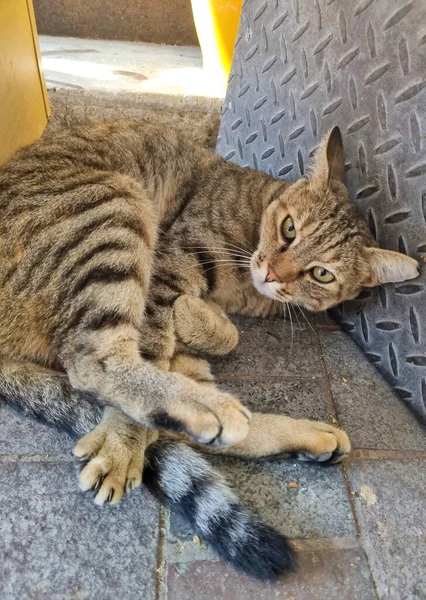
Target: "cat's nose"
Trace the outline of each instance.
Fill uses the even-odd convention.
[[[281,279],[279,277],[270,265],[268,268],[267,276],[266,274],[265,282],[276,282],[281,283]]]

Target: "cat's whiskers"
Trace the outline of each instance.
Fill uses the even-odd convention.
[[[249,263],[242,261],[219,259],[217,260],[210,260],[198,262],[197,264],[192,265],[188,265],[187,269],[188,268],[192,269],[196,268],[201,265],[202,266],[210,264],[212,264],[214,268],[214,266],[223,266],[227,265],[235,267],[238,266],[249,266]]]
[[[205,274],[213,269],[221,267],[223,268],[234,269],[238,267],[244,268],[249,270],[251,264],[242,261],[232,260],[220,260],[211,260],[199,262],[193,265],[189,265],[180,272],[185,274],[189,270],[197,269],[198,266],[204,266],[209,264],[213,265],[209,268],[204,270]]]
[[[302,329],[300,322],[298,315],[298,313],[296,311],[296,307],[298,307],[298,305],[297,304],[293,304],[294,312],[295,316],[297,320],[298,329],[299,331],[303,331],[303,327]]]
[[[221,248],[203,247],[189,247],[185,249],[195,250],[191,253],[196,254],[204,254],[207,252],[214,254],[222,254],[244,258],[251,259],[252,254],[243,252],[239,252],[235,250]],[[167,255],[168,251],[176,250],[180,250],[186,247],[177,247],[164,250],[156,250],[156,253],[161,254]]]
[[[249,251],[245,248],[237,245],[231,244],[227,242],[224,242],[225,246],[227,246],[235,248],[237,250],[239,250],[248,254],[252,255],[256,250],[251,244],[247,244]]]
[[[302,315],[305,319],[317,339],[320,339],[318,334],[317,332],[312,325],[308,317],[301,306],[297,305],[296,305],[299,309]]]
[[[284,306],[284,303],[279,301],[277,301],[279,304],[281,308],[283,316],[283,332],[285,338],[287,320],[286,316],[287,310]]]
[[[291,338],[291,343],[290,348],[289,355],[291,355],[293,347],[294,339],[294,331],[292,315],[291,310],[291,306],[289,302],[288,301],[284,301],[287,307],[289,316],[290,318]]]
[[[203,273],[206,273],[212,270],[220,267],[226,269],[231,270],[229,269],[235,270],[235,264],[229,265],[221,265],[216,264],[211,267],[203,271]],[[248,270],[248,267],[244,265],[240,265],[243,267],[241,268],[247,268]]]
[[[202,245],[186,246],[182,245],[178,246],[168,246],[163,249],[167,250],[198,249],[207,251],[220,250],[228,250],[227,245],[231,249],[244,253],[251,256],[252,252],[249,251],[245,248],[224,242],[220,245],[216,246],[206,245],[207,246]]]

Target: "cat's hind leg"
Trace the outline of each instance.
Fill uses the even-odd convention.
[[[145,450],[148,445],[157,439],[158,432],[146,429],[133,421],[122,412],[109,407],[104,409],[101,402],[93,395],[74,389],[65,374],[28,362],[11,360],[0,356],[0,405],[3,403],[20,412],[56,428],[68,431],[72,435],[81,438],[73,452],[82,460],[82,469],[79,476],[80,489],[95,491],[95,502],[100,505],[106,502],[117,503],[125,493],[138,486],[141,482]]]
[[[95,492],[95,503],[101,505],[106,502],[114,504],[119,502],[124,495],[137,487],[141,484],[146,447],[158,438],[158,432],[144,428],[130,419],[127,415],[116,409],[109,407],[105,409],[101,423],[92,431],[79,440],[74,449],[74,454],[83,462],[83,467],[79,475],[79,485],[82,490]]]
[[[249,433],[244,440],[228,448],[207,449],[197,446],[200,450],[220,454],[250,458],[257,458],[280,455],[284,455],[304,461],[333,464],[339,462],[349,454],[351,446],[348,436],[343,430],[325,422],[309,420],[295,419],[281,415],[253,413]]]

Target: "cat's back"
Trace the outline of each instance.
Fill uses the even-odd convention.
[[[36,241],[39,231],[46,228],[53,237],[60,234],[61,226],[66,226],[78,215],[83,219],[115,193],[131,194],[132,187],[137,187],[137,162],[135,156],[138,135],[142,129],[132,122],[116,122],[103,124],[84,126],[49,134],[18,152],[0,170],[0,208],[2,216],[0,223],[0,256],[3,267],[16,252],[10,246],[30,246]]]
[[[54,317],[53,296],[60,296],[61,290],[74,275],[80,260],[88,260],[100,249],[125,247],[127,237],[137,233],[139,225],[140,197],[144,188],[136,177],[139,169],[137,151],[141,136],[152,134],[152,127],[130,122],[116,122],[72,129],[48,135],[17,153],[0,171],[0,354],[16,355],[16,348],[25,349],[31,339],[42,362],[50,362],[49,325]],[[146,218],[149,226],[149,213]]]
[[[0,170],[0,205],[10,202],[15,197],[20,198],[42,192],[55,191],[64,177],[90,170],[127,172],[131,174],[136,158],[137,149],[141,139],[160,133],[166,136],[167,132],[160,126],[154,127],[148,123],[128,121],[115,121],[115,122],[84,125],[45,134],[40,139],[17,152]],[[71,189],[69,185],[62,190]],[[168,133],[172,140],[172,133]]]

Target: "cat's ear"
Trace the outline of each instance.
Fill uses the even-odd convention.
[[[328,134],[319,147],[315,155],[315,165],[312,176],[312,179],[320,180],[324,183],[328,184],[333,179],[345,184],[345,172],[344,151],[341,133],[339,127],[335,126]]]
[[[396,283],[415,278],[419,275],[418,268],[418,261],[401,253],[372,247],[365,248],[366,258],[370,267],[370,274],[362,284],[363,287],[371,287],[377,285],[391,282]]]

